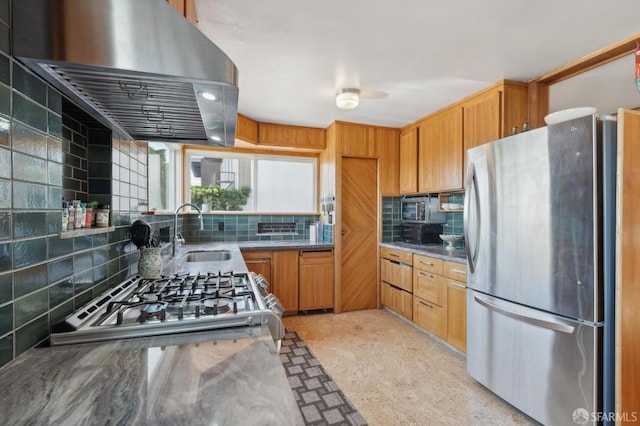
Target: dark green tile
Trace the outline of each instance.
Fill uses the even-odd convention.
[[[48,120],[48,133],[53,136],[60,137],[62,136],[62,121],[60,116],[54,113],[49,111],[47,116]]]
[[[108,268],[106,264],[97,267],[93,269],[93,282],[96,283],[100,283],[108,278]]]
[[[91,301],[93,299],[93,295],[91,291],[87,291],[75,297],[73,301],[74,303],[75,310],[79,309],[80,308]]]
[[[10,22],[10,0],[0,0],[0,20],[3,22],[8,25]]]
[[[92,252],[87,252],[74,255],[74,270],[75,274],[91,269],[93,265],[92,260]]]
[[[50,86],[48,86],[48,97],[47,104],[48,108],[57,114],[61,116],[62,114],[62,98],[61,94]],[[60,118],[60,124],[62,121]]]
[[[5,303],[13,299],[13,276],[11,272],[0,275],[0,304]]]
[[[46,185],[41,185],[23,182],[13,181],[13,207],[16,209],[46,209],[47,205],[47,189]]]
[[[47,87],[46,83],[29,71],[24,68],[15,61],[13,64],[13,88],[45,108],[46,107],[47,99]]]
[[[0,212],[0,240],[5,239],[11,238],[12,235],[11,230],[12,229],[11,224],[11,219],[12,217],[11,212]],[[0,187],[1,189],[1,184]]]
[[[5,178],[10,179],[12,171],[11,152],[10,150],[0,148],[0,178]]]
[[[93,265],[96,266],[101,265],[105,263],[109,260],[109,256],[108,247],[104,246],[106,247],[95,248],[92,252],[93,261]]]
[[[0,113],[9,116],[11,113],[11,90],[8,88],[0,85]]]
[[[15,239],[42,236],[47,235],[46,213],[40,212],[23,212],[21,213],[14,213],[13,220],[13,235]]]
[[[16,356],[18,356],[30,348],[33,347],[48,337],[50,328],[47,314],[43,316],[15,331],[15,346]]]
[[[73,273],[73,257],[68,257],[57,260],[51,260],[48,264],[49,283],[54,283],[64,278],[70,277]]]
[[[49,186],[48,188],[47,207],[48,209],[57,210],[58,220],[50,222],[48,222],[49,228],[49,233],[57,233],[61,231],[61,207],[63,196],[63,188],[56,186]]]
[[[71,278],[62,281],[53,285],[49,289],[49,308],[51,309],[60,304],[68,301],[72,300],[74,294],[73,285],[73,281]]]
[[[62,180],[63,168],[61,163],[58,163],[50,161],[46,164],[48,165],[48,183],[51,185],[62,186]]]
[[[7,208],[11,208],[12,188],[11,181],[9,180],[0,179],[0,193],[3,196],[0,196],[0,208],[4,209]]]
[[[74,293],[76,296],[90,289],[93,285],[93,274],[91,270],[82,274],[74,276]]]
[[[14,92],[13,101],[13,117],[21,122],[44,132],[47,132],[48,126],[47,112],[45,108],[19,94]]]
[[[74,312],[74,303],[72,299],[71,299],[66,302],[55,308],[50,311],[50,324],[53,326],[62,322],[63,322],[66,317]]]
[[[75,251],[78,251],[88,249],[92,247],[92,241],[91,236],[81,236],[83,237],[78,237],[74,238],[74,247]]]
[[[47,140],[48,160],[56,162],[61,164],[64,160],[62,146],[62,141],[48,136]]]
[[[4,55],[0,54],[0,81],[8,86],[10,86],[10,61],[8,57]]]
[[[14,272],[13,282],[14,280],[14,297],[17,298],[47,286],[48,281],[47,266],[46,264],[41,264]]]
[[[0,367],[10,362],[13,358],[13,333],[0,339]]]
[[[5,117],[0,116],[0,146],[10,147],[11,143],[10,142],[10,134],[11,124],[9,119]]]
[[[9,242],[0,244],[0,271],[7,271],[12,269],[12,244]]]
[[[18,123],[14,123],[12,129],[12,145],[14,150],[40,158],[45,159],[47,158],[47,137],[44,133],[37,132]]]
[[[11,53],[10,36],[10,29],[6,26],[3,24],[1,25],[0,26],[0,51],[5,53],[9,55]]]
[[[14,300],[15,322],[15,327],[18,328],[48,311],[48,289],[43,289],[20,299]]]
[[[43,159],[34,157],[17,152],[14,151],[13,156],[13,178],[18,180],[46,184],[48,180],[47,171],[47,161]],[[46,154],[46,144],[45,146],[45,156]]]
[[[73,239],[61,239],[57,236],[50,236],[48,239],[48,246],[49,258],[54,258],[67,255],[73,253]]]
[[[46,238],[40,238],[38,239],[30,240],[14,241],[13,246],[14,268],[16,269],[42,262],[47,259]]]

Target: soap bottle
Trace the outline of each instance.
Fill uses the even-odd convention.
[[[74,204],[69,204],[68,209],[68,222],[67,229],[69,230],[73,230],[75,226],[75,209]]]
[[[62,217],[61,230],[62,232],[67,231],[69,215],[68,205],[67,201],[63,200],[62,207]]]

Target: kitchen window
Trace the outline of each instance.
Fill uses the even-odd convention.
[[[175,144],[170,144],[150,142],[148,145],[149,149],[148,168],[148,194],[149,208],[161,211],[170,211],[174,209],[177,204],[177,196],[176,189],[181,187],[177,181],[180,175],[179,171],[180,157],[179,145]]]
[[[184,190],[188,197],[184,197],[196,205],[211,204],[212,211],[236,211],[266,213],[316,213],[317,162],[315,158],[303,157],[250,154],[191,149],[186,149],[186,163],[189,167],[184,172]]]

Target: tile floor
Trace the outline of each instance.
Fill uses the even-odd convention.
[[[466,373],[464,355],[408,322],[385,310],[366,310],[337,314],[313,314],[284,317],[285,327],[296,330],[338,385],[370,425],[522,425],[533,425],[535,422],[495,396],[476,382]]]

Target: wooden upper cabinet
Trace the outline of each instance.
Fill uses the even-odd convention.
[[[462,177],[463,173],[463,112],[462,107],[455,107],[424,120],[419,127],[418,148],[418,192],[437,192],[451,190],[457,190],[463,188]]]
[[[400,133],[399,129],[379,127],[375,129],[375,135],[376,149],[379,160],[379,190],[382,195],[391,196],[396,196],[400,194],[399,189],[399,179],[400,175],[399,168],[399,137]]]
[[[402,194],[408,194],[417,193],[418,187],[418,127],[410,127],[402,130],[400,134],[399,159],[399,192]]]
[[[259,145],[312,149],[324,149],[326,144],[326,133],[325,129],[299,126],[295,126],[266,123],[258,123]]]
[[[376,143],[376,135],[375,137],[376,128],[373,126],[351,123],[337,122],[337,138],[339,146],[339,151],[343,156],[366,157],[374,158],[377,156]]]
[[[239,139],[256,144],[259,142],[258,122],[255,121],[245,116],[238,114],[237,118],[236,131],[236,138]]]
[[[470,101],[464,104],[463,111],[464,109],[464,150],[489,142],[499,139],[501,136],[501,92],[497,91],[493,91]]]

